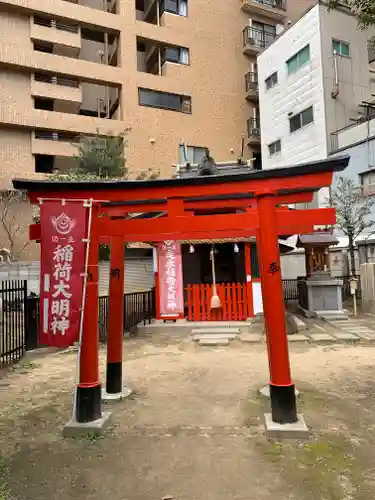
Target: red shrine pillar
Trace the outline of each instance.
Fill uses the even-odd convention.
[[[106,394],[122,394],[123,387],[122,380],[122,364],[124,313],[124,244],[122,236],[113,236],[110,240],[110,269],[109,292],[108,323],[107,356],[106,385]]]
[[[267,319],[268,315],[266,314],[267,300],[265,304],[264,295],[265,295],[264,290],[264,284],[263,277],[265,273],[263,266],[263,262],[262,258],[260,230],[258,228],[256,235],[257,253],[259,270],[261,286],[262,294],[263,309],[264,321],[264,326],[267,332]],[[269,369],[271,375],[270,356],[268,333],[266,337],[268,357]]]
[[[89,243],[89,252],[87,273],[86,296],[84,311],[82,344],[80,350],[79,382],[77,387],[76,414],[76,418],[77,422],[81,423],[94,421],[100,419],[102,415],[101,396],[101,385],[99,379],[99,352],[98,309],[98,246],[97,223],[97,207],[93,206],[92,211],[92,222],[90,239]]]
[[[295,393],[295,388],[291,378],[287,334],[286,329],[284,303],[279,250],[276,213],[275,195],[271,193],[264,193],[258,197],[259,229],[259,250],[261,255],[262,269],[262,284],[263,300],[268,342],[269,362],[271,379],[270,385],[272,421],[283,424],[297,422],[297,415]]]

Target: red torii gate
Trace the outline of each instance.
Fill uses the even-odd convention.
[[[269,361],[272,421],[283,424],[297,422],[297,415],[294,385],[291,379],[278,242],[278,235],[314,232],[314,225],[330,225],[335,223],[335,210],[330,208],[303,210],[289,210],[284,205],[312,201],[314,192],[332,184],[333,173],[344,170],[349,162],[349,157],[343,156],[328,160],[295,166],[241,174],[146,181],[78,181],[58,181],[13,180],[15,189],[27,190],[31,203],[37,204],[40,199],[91,200],[93,204],[91,232],[87,273],[92,279],[87,282],[79,379],[77,388],[76,417],[79,424],[101,419],[101,386],[98,369],[98,242],[109,242],[111,247],[110,266],[120,271],[110,278],[106,391],[112,395],[122,391],[122,344],[123,328],[124,242],[208,239],[256,236],[257,240]],[[156,219],[131,220],[129,213],[164,212],[165,216]],[[40,240],[40,225],[31,225],[30,239]],[[218,209],[234,209],[243,213],[211,214],[206,211]]]

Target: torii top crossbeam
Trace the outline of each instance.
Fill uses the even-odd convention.
[[[206,238],[254,237],[259,225],[257,198],[267,193],[274,195],[276,206],[312,201],[314,192],[331,184],[333,173],[345,169],[349,160],[345,155],[333,159],[295,166],[259,171],[254,171],[244,174],[210,176],[181,179],[163,179],[139,181],[60,181],[14,180],[13,184],[16,189],[26,190],[31,202],[36,204],[43,199],[92,199],[98,207],[97,234],[102,238],[106,239],[112,236],[122,236],[125,242],[144,241],[184,240]],[[322,209],[287,211],[281,207],[276,210],[278,234],[291,234],[312,232],[314,225],[326,225],[335,223],[335,215],[332,209]],[[163,217],[132,220],[131,213],[147,213],[163,212]],[[217,210],[230,209],[232,213],[220,213],[212,214],[212,209]],[[33,239],[38,239],[38,229],[34,227]]]

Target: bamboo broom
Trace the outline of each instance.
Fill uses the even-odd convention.
[[[221,302],[219,297],[217,293],[216,280],[215,267],[214,254],[214,252],[215,254],[213,245],[211,250],[212,272],[213,284],[212,288],[211,309],[217,309],[221,308]]]

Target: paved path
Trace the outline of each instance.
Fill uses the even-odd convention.
[[[295,343],[304,342],[323,344],[346,343],[360,342],[367,343],[375,343],[375,318],[369,316],[361,317],[356,318],[352,317],[347,320],[343,320],[328,322],[318,319],[312,318],[308,319],[304,318],[303,320],[307,326],[306,330],[302,330],[298,334],[288,335],[289,342]],[[261,331],[260,323],[253,323],[251,333],[241,335],[240,338],[243,342],[255,343],[264,340],[264,336]]]

